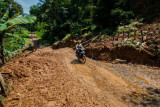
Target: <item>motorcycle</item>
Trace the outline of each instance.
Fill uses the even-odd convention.
[[[77,54],[78,61],[82,63],[83,64],[87,63],[86,62],[86,59],[84,51],[80,50],[79,51],[78,49]]]

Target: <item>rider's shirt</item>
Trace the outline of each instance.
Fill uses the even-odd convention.
[[[82,44],[77,44],[76,46],[76,50],[84,50],[84,46],[83,48]]]

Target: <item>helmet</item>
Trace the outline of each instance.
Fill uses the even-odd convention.
[[[79,43],[81,43],[80,39],[78,42]]]

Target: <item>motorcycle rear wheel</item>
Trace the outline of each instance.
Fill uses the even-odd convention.
[[[86,59],[83,55],[82,61],[81,61],[84,65],[86,63]]]

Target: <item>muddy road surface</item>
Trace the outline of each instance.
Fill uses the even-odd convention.
[[[4,77],[9,85],[10,92],[7,98],[3,102],[4,107],[130,107],[141,106],[154,107],[160,106],[159,99],[160,95],[152,92],[131,81],[130,81],[119,74],[111,70],[107,69],[110,65],[97,62],[87,58],[86,64],[81,64],[76,60],[75,53],[72,49],[66,48],[54,50],[50,47],[43,48],[45,49],[40,49],[35,52],[26,51],[20,56],[14,59],[2,67],[0,69],[1,72],[9,72],[12,74]]]

